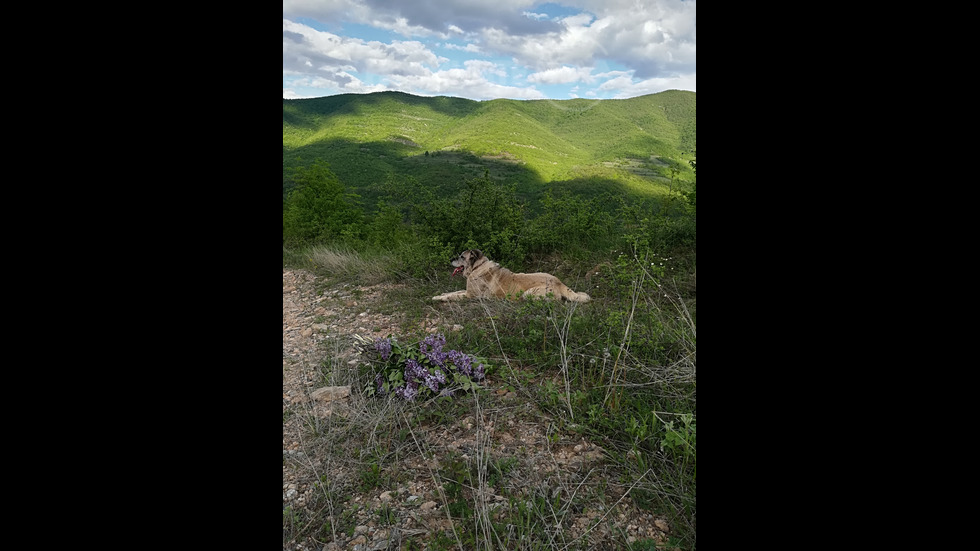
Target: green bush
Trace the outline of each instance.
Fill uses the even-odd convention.
[[[530,223],[527,237],[528,247],[532,252],[544,253],[559,251],[568,254],[574,254],[594,249],[607,241],[614,227],[613,218],[603,204],[611,198],[608,194],[588,199],[566,193],[554,195],[549,190],[542,198],[543,213]]]
[[[308,167],[297,169],[292,178],[295,186],[284,201],[283,216],[283,246],[296,246],[345,240],[356,240],[360,237],[363,214],[359,196],[348,192],[326,163],[319,161]]]

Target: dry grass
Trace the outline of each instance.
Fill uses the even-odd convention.
[[[383,253],[366,254],[334,246],[317,246],[310,249],[307,253],[307,259],[312,265],[315,271],[346,279],[355,279],[360,282],[369,285],[381,283],[393,280],[395,276],[392,268],[396,263],[394,258]]]

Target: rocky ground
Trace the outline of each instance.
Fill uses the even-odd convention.
[[[554,420],[537,408],[532,389],[510,381],[486,379],[486,391],[449,406],[363,396],[357,368],[365,362],[360,342],[404,331],[404,320],[385,311],[383,299],[392,284],[365,287],[323,280],[303,270],[283,269],[283,548],[291,550],[474,549],[491,540],[494,548],[617,549],[664,547],[671,531],[664,519],[636,508],[628,494],[632,484],[619,473],[599,446],[576,435],[558,431]],[[450,311],[434,310],[419,332],[459,330]],[[463,473],[480,473],[466,480]]]

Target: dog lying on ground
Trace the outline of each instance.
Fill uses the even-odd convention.
[[[586,302],[590,300],[589,294],[575,292],[562,283],[556,276],[546,273],[514,273],[486,257],[480,250],[473,249],[462,252],[451,264],[454,268],[453,277],[461,271],[466,278],[466,290],[447,293],[433,297],[434,301],[451,301],[469,298],[544,297],[552,297],[575,302]]]

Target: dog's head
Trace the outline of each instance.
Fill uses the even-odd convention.
[[[456,259],[454,259],[450,264],[455,268],[452,274],[453,277],[461,271],[463,272],[464,276],[468,276],[477,262],[482,258],[485,258],[481,250],[473,249],[462,252]]]

